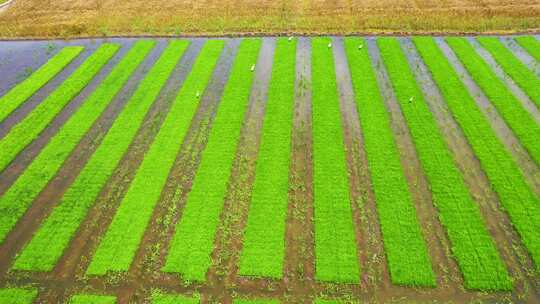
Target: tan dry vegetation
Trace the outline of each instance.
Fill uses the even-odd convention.
[[[501,33],[534,32],[540,29],[540,0],[319,0],[128,0],[15,0],[13,4],[0,15],[1,37],[64,37],[130,35],[198,35],[203,36],[245,34],[277,34],[294,33],[304,34],[401,33]]]

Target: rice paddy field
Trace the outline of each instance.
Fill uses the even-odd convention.
[[[125,38],[0,42],[0,303],[516,303],[540,303],[540,35],[509,36],[413,37],[356,37]]]

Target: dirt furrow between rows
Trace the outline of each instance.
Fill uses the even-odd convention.
[[[286,300],[290,303],[310,303],[309,291],[314,284],[315,266],[313,226],[313,189],[312,185],[313,179],[312,170],[311,97],[311,54],[310,39],[300,37],[297,43],[294,112],[291,140],[292,147],[291,156],[289,203],[286,223],[284,275],[283,281],[289,295]]]

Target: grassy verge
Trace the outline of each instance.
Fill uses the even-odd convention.
[[[290,0],[266,1],[207,0],[203,2],[176,2],[161,0],[108,0],[95,5],[74,5],[72,1],[54,1],[45,6],[42,0],[25,0],[16,2],[0,18],[1,37],[45,37],[159,35],[222,35],[232,35],[260,33],[275,34],[294,33],[315,35],[365,33],[375,34],[434,33],[444,34],[453,33],[510,33],[534,31],[540,28],[539,8],[536,1],[510,1],[506,0],[472,1],[403,1],[389,0],[367,1],[299,1]]]
[[[261,141],[258,156],[251,202],[245,234],[242,253],[239,264],[239,271],[240,275],[262,276],[280,278],[283,273],[283,263],[285,247],[285,221],[287,212],[289,184],[289,171],[291,151],[291,140],[294,100],[295,92],[294,88],[295,78],[296,40],[290,41],[285,38],[280,38],[277,42],[271,79],[266,107]]]
[[[531,70],[508,49],[504,46],[498,38],[494,37],[480,37],[476,39],[484,48],[488,50],[495,60],[502,68],[531,99],[535,103],[538,108],[540,108],[540,85],[540,81],[532,70]]]
[[[512,222],[522,239],[536,265],[536,269],[540,271],[540,200],[526,182],[525,178],[516,162],[497,137],[486,118],[479,109],[457,74],[452,68],[449,62],[432,40],[427,38],[418,38],[414,41],[421,55],[428,66],[453,116],[461,127],[465,136],[470,144],[492,186],[497,193],[504,209],[509,215]]]
[[[382,231],[384,246],[392,282],[401,285],[433,285],[434,277],[424,238],[417,218],[415,209],[401,165],[399,151],[396,145],[392,131],[389,116],[381,95],[366,46],[358,50],[359,45],[367,46],[365,40],[357,38],[350,38],[345,40],[346,50],[354,89],[357,108],[362,128],[366,153]]]
[[[535,58],[537,62],[540,62],[540,41],[538,41],[535,37],[531,36],[520,36],[513,39],[517,42],[517,43],[527,51],[531,56]]]
[[[152,293],[151,300],[152,298],[151,303],[156,304],[196,304],[200,303],[200,299],[199,295],[194,295],[190,297],[185,296],[181,295],[165,294],[158,291],[153,291]]]
[[[312,107],[313,129],[313,169],[314,215],[316,270],[316,279],[324,281],[347,282],[358,282],[360,278],[355,235],[349,192],[349,188],[343,132],[332,49],[329,45],[331,41],[329,38],[313,38],[312,43]]]
[[[211,264],[211,255],[213,248],[214,238],[219,222],[219,216],[222,209],[232,165],[236,154],[236,149],[249,99],[250,91],[254,77],[251,68],[257,60],[261,43],[261,39],[246,39],[240,43],[238,54],[235,60],[210,132],[209,138],[198,169],[181,218],[177,224],[175,232],[163,271],[182,274],[184,279],[191,280],[204,281],[206,272]]]
[[[6,168],[17,155],[21,151],[39,135],[72,98],[76,96],[92,79],[118,50],[121,46],[107,43],[101,45],[75,72],[44,100],[27,116],[23,120],[13,127],[7,135],[0,140],[0,172]]]
[[[117,298],[113,296],[95,295],[85,294],[82,294],[78,295],[73,295],[69,301],[69,304],[113,304],[117,303],[116,299]]]
[[[464,38],[451,37],[445,39],[474,80],[479,86],[515,134],[537,164],[540,164],[540,147],[538,139],[540,138],[540,127],[530,114],[497,76],[476,52],[471,44]]]
[[[189,127],[191,121],[198,107],[199,101],[198,93],[203,91],[209,81],[220,54],[224,46],[224,40],[211,40],[204,46],[194,64],[193,68],[181,88],[159,131],[144,158],[126,194],[120,204],[116,214],[105,236],[101,242],[88,269],[86,274],[97,275],[102,275],[109,271],[127,271],[132,261],[162,190],[167,180],[168,174],[173,165]]]
[[[38,292],[37,289],[33,289],[11,288],[0,289],[0,303],[5,304],[28,304],[32,303],[37,296]]]
[[[72,116],[49,142],[15,182],[0,198],[0,244],[6,236],[33,201],[54,176],[84,135],[98,118],[110,102],[123,86],[131,74],[144,58],[153,46],[155,42],[143,41],[137,43],[124,58]]]
[[[73,236],[103,187],[110,177],[134,138],[145,116],[189,43],[188,41],[172,41],[142,81],[109,130],[101,143],[76,179],[63,196],[58,204],[49,216],[43,223],[33,238],[16,260],[13,267],[21,270],[44,271],[51,271]]]
[[[478,206],[472,198],[460,172],[456,166],[452,155],[447,148],[446,143],[408,65],[407,61],[398,41],[394,39],[380,39],[379,44],[398,100],[402,111],[406,119],[423,169],[430,185],[433,201],[439,212],[439,219],[445,228],[452,246],[452,252],[464,276],[465,287],[470,289],[489,290],[512,290],[512,282],[488,232]]]
[[[44,85],[68,65],[75,58],[81,53],[84,47],[72,46],[64,47],[64,48],[42,66],[23,81],[8,91],[5,95],[0,98],[0,122],[1,122],[31,96]]]

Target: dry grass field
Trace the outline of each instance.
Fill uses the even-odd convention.
[[[131,35],[186,35],[209,36],[244,34],[266,34],[287,33],[310,34],[331,33],[342,34],[365,33],[373,34],[438,33],[500,33],[533,32],[540,28],[540,0],[322,0],[279,0],[275,1],[263,0],[129,0],[16,0],[9,8],[0,13],[1,36],[5,38],[18,37],[65,37]]]

